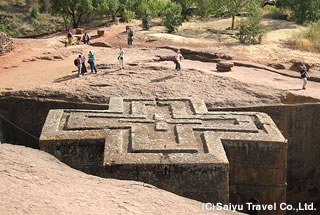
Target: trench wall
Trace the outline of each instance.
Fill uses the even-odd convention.
[[[318,214],[320,209],[320,144],[320,104],[300,104],[298,105],[288,105],[266,106],[235,108],[220,108],[208,107],[209,110],[244,111],[255,111],[267,113],[274,121],[286,139],[288,139],[288,145],[287,192],[287,202],[297,207],[299,202],[304,203],[314,203],[315,207],[318,208],[317,211],[310,211],[300,212],[300,214]],[[298,214],[294,212],[287,212],[287,214]]]
[[[9,138],[5,138],[7,142],[34,148],[39,149],[39,143],[36,138],[40,137],[41,132],[48,113],[50,109],[106,109],[108,106],[108,104],[95,104],[74,102],[70,101],[42,99],[34,98],[12,97],[0,97],[0,114],[4,112],[3,116],[30,134],[36,137],[32,137],[24,132],[20,129],[8,123],[4,120],[0,118],[0,123],[2,123],[2,127],[6,128],[7,132],[9,130],[15,134]],[[1,136],[9,136],[4,134]]]

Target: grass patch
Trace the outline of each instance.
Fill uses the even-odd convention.
[[[313,52],[317,52],[320,53],[320,21],[314,23],[310,26],[308,30],[298,33],[292,37],[287,41],[288,45],[293,48],[296,49]]]

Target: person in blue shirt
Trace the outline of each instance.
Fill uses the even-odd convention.
[[[89,53],[88,57],[89,55],[88,63],[90,64],[91,72],[92,73],[93,73],[93,69],[97,75],[98,70],[97,72],[97,69],[95,65],[95,62],[96,58],[92,51],[90,49]]]

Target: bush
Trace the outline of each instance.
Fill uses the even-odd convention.
[[[39,12],[38,9],[34,8],[32,8],[30,16],[32,17],[30,18],[37,18],[39,16]]]
[[[4,11],[7,11],[9,7],[9,3],[7,2],[1,1],[0,4],[0,9]]]
[[[142,20],[142,24],[144,29],[147,30],[149,30],[151,28],[152,20],[151,11],[149,10],[147,10],[145,15]]]
[[[168,2],[168,4],[164,11],[162,15],[162,19],[163,23],[167,29],[169,33],[170,33],[178,29],[179,26],[182,25],[182,20],[181,13],[182,9],[180,5],[174,3]]]
[[[4,25],[0,24],[0,32],[5,32],[5,28]]]

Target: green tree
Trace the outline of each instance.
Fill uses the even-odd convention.
[[[292,10],[293,14],[293,19],[295,19],[297,23],[301,24],[305,22],[312,22],[316,21],[320,19],[320,1],[318,0],[277,0],[277,7],[286,8],[288,8]]]
[[[192,14],[192,10],[195,5],[195,0],[172,0],[172,2],[174,2],[178,4],[180,4],[181,8],[182,8],[181,13],[183,17],[184,20],[188,19],[187,18],[187,16],[191,16]]]
[[[301,1],[293,0],[290,3],[290,7],[293,11],[293,16],[296,21],[301,24],[305,22],[314,21],[316,21],[320,19],[320,1],[318,0],[305,0]]]
[[[223,14],[231,16],[232,20],[231,27],[232,31],[234,29],[235,19],[236,15],[244,11],[248,4],[251,2],[258,1],[256,0],[217,0],[216,2],[219,9]]]
[[[93,5],[92,0],[67,0],[63,1],[59,0],[50,0],[50,2],[52,6],[52,11],[57,14],[62,15],[65,20],[71,20],[73,27],[76,28],[81,24],[82,18],[90,14],[94,9]]]
[[[216,13],[217,9],[216,6],[217,8],[216,0],[196,0],[195,4],[197,8],[197,12],[200,17],[203,18],[207,17],[212,14]]]
[[[155,17],[160,15],[160,14],[164,9],[167,5],[167,1],[165,0],[141,0],[138,2],[140,2],[138,6],[137,5],[136,13],[138,16],[138,17],[142,18],[146,16],[147,11],[151,12],[152,17]]]
[[[168,2],[167,6],[164,11],[162,15],[162,19],[163,23],[167,29],[169,33],[170,33],[176,30],[181,25],[183,21],[181,15],[182,8],[181,8],[180,4],[172,3],[173,2]]]
[[[265,27],[262,23],[262,10],[260,6],[260,3],[253,1],[248,3],[247,9],[248,15],[247,13],[247,18],[244,22],[243,19],[240,24],[239,39],[240,43],[250,44],[254,44],[261,43],[261,40],[263,35],[265,31]]]

